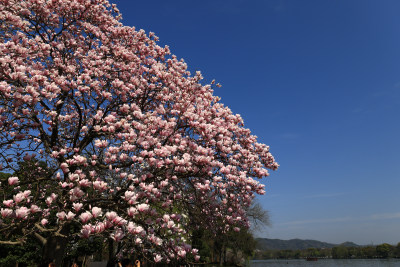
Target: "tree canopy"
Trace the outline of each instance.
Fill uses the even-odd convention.
[[[126,251],[132,250],[156,262],[198,260],[197,250],[190,245],[192,231],[199,227],[228,231],[248,225],[246,211],[255,195],[264,193],[264,185],[257,180],[269,175],[267,169],[275,170],[278,166],[266,145],[257,142],[257,138],[244,125],[241,117],[219,102],[219,98],[213,95],[214,83],[203,85],[201,73],[190,74],[184,61],[171,54],[168,47],[159,47],[155,34],[122,25],[119,10],[106,0],[0,0],[0,160],[2,172],[0,190],[1,202],[0,244],[23,244],[27,237],[35,237],[46,247],[44,257],[58,259],[68,240],[77,236],[85,238],[100,236],[124,243]]]

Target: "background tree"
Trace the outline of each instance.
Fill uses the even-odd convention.
[[[367,247],[362,247],[362,254],[364,258],[374,258],[376,255],[376,248],[373,246],[365,246]]]
[[[246,211],[255,195],[264,193],[264,186],[256,180],[268,175],[267,169],[275,170],[278,166],[266,145],[258,143],[256,138],[246,129],[240,116],[234,114],[213,95],[214,84],[202,85],[200,72],[192,76],[183,61],[170,54],[169,47],[158,47],[156,35],[121,25],[119,10],[104,0],[0,0],[0,163],[4,173],[15,173],[21,164],[35,164],[35,171],[2,178],[0,188],[2,224],[0,230],[1,244],[24,244],[31,237],[35,237],[43,246],[43,261],[53,257],[59,267],[67,246],[78,236],[85,238],[95,236],[116,241],[121,253],[128,253],[128,247],[151,261],[180,262],[198,259],[197,250],[190,246],[193,229],[199,226],[224,232],[248,226]],[[194,224],[193,214],[202,218]]]
[[[388,258],[390,256],[393,249],[393,246],[389,244],[385,243],[384,243],[377,246],[376,247],[376,252],[378,257],[383,258]]]
[[[348,248],[343,246],[337,246],[332,248],[332,258],[337,259],[344,259],[349,257],[349,255]]]
[[[42,249],[39,242],[33,238],[28,238],[23,246],[19,246],[3,244],[0,244],[0,266],[5,267],[10,267],[20,266],[24,264],[27,266],[36,266],[39,261],[40,263],[41,257],[41,251]]]

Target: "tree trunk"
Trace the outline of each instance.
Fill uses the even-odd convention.
[[[224,243],[223,248],[223,264],[225,265],[227,261],[226,257],[227,251],[227,247]]]
[[[115,266],[116,259],[114,251],[114,242],[110,237],[108,240],[108,258],[107,267]]]
[[[43,254],[42,258],[45,263],[54,262],[56,266],[62,266],[62,262],[64,255],[65,250],[67,246],[67,238],[62,237],[58,236],[52,236],[48,238],[43,250]]]
[[[219,265],[222,266],[223,266],[223,257],[224,245],[222,245],[221,249],[219,255],[220,253],[219,258]]]

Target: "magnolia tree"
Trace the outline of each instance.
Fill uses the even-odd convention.
[[[126,247],[156,262],[198,260],[197,250],[190,246],[192,230],[201,227],[226,231],[248,225],[245,212],[255,195],[264,193],[264,186],[256,180],[268,175],[267,169],[275,170],[278,166],[266,145],[262,144],[244,127],[241,117],[220,103],[218,97],[213,96],[214,83],[201,85],[201,73],[191,75],[183,61],[170,54],[168,47],[160,47],[154,34],[121,25],[119,11],[106,0],[0,0],[0,160],[2,172],[12,175],[1,181],[0,190],[1,202],[0,244],[23,244],[27,237],[36,237],[44,246],[44,257],[60,259],[70,238],[100,236],[124,243]],[[20,171],[22,165],[28,171]]]

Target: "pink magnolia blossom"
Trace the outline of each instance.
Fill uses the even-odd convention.
[[[117,242],[120,242],[125,235],[123,231],[122,230],[118,228],[118,229],[113,232],[110,236],[111,238]]]
[[[137,209],[133,207],[129,207],[127,212],[128,216],[133,217],[138,213]]]
[[[17,185],[19,182],[19,178],[17,177],[9,177],[8,180],[9,185]]]
[[[45,203],[49,206],[52,204],[53,200],[51,197],[47,197],[45,201]]]
[[[98,217],[102,215],[102,209],[98,207],[93,207],[92,210],[92,214],[94,218]]]
[[[81,234],[83,238],[88,238],[92,232],[93,231],[93,227],[90,225],[87,224],[83,226],[81,230]]]
[[[13,210],[12,209],[4,208],[6,209],[2,208],[0,212],[2,216],[2,217],[6,218],[11,216],[13,214]]]
[[[135,228],[136,228],[134,223],[132,222],[128,222],[127,227],[127,229],[129,233],[133,233]]]
[[[77,214],[72,213],[74,212],[69,211],[66,216],[67,221],[68,220],[72,220],[75,216]]]
[[[42,209],[36,205],[34,204],[32,205],[31,206],[30,211],[32,214],[35,213],[40,212]]]
[[[71,201],[75,201],[79,199],[84,195],[84,191],[83,191],[78,187],[74,187],[74,188],[70,190],[70,192],[71,198],[70,196]]]
[[[30,212],[30,210],[26,207],[21,207],[15,210],[15,214],[16,218],[25,219],[27,218]]]
[[[84,179],[79,181],[79,185],[82,187],[88,187],[92,184],[91,183],[88,179]]]
[[[87,211],[83,213],[79,216],[79,218],[83,224],[84,224],[89,221],[93,217],[91,213]]]
[[[117,217],[117,213],[113,211],[112,212],[108,212],[105,214],[106,218],[110,221],[112,221]]]
[[[154,261],[157,263],[161,261],[162,259],[162,257],[158,254],[154,257]]]
[[[145,232],[142,226],[136,226],[134,229],[133,233],[136,234],[140,234]]]
[[[186,255],[186,251],[184,250],[179,250],[178,252],[178,256],[182,258],[184,258]]]
[[[58,212],[56,215],[58,219],[62,221],[63,219],[64,221],[67,215],[64,211],[60,211],[62,212]]]
[[[139,204],[137,207],[137,210],[141,212],[145,212],[148,211],[149,207],[149,205],[144,203],[143,204]]]
[[[69,171],[68,164],[66,163],[62,163],[60,166],[61,170],[62,168],[63,173],[68,173]]]
[[[171,229],[172,228],[176,225],[175,224],[173,221],[168,221],[167,226],[167,228]]]
[[[17,204],[25,200],[26,198],[25,194],[22,192],[19,193],[13,196],[13,198],[16,204],[17,202]]]
[[[6,207],[13,207],[14,206],[14,202],[11,198],[10,200],[4,200],[3,203]]]
[[[106,190],[108,185],[107,184],[106,182],[102,181],[97,181],[93,182],[93,188],[100,191],[104,191]]]
[[[95,231],[96,233],[100,233],[104,231],[106,228],[106,227],[105,223],[99,222],[101,223],[98,223],[95,227]]]
[[[75,211],[78,212],[83,206],[83,204],[81,203],[74,203],[72,204]]]

